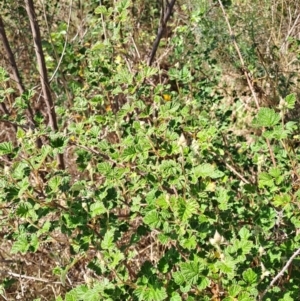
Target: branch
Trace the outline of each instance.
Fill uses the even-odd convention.
[[[47,111],[49,118],[49,123],[52,130],[56,132],[58,131],[57,119],[54,104],[52,98],[47,71],[44,54],[42,47],[40,29],[36,17],[34,9],[33,0],[25,0],[25,4],[27,13],[29,18],[31,29],[33,37],[36,56],[40,74],[40,78],[44,99],[47,107]],[[61,169],[65,169],[65,165],[64,161],[63,154],[58,154],[58,159],[59,165]]]
[[[3,43],[4,48],[7,54],[9,63],[11,68],[12,74],[11,76],[14,81],[16,82],[18,89],[21,94],[23,94],[25,90],[23,85],[22,82],[17,66],[14,56],[9,44],[5,30],[2,18],[0,15],[0,33],[1,39]]]
[[[245,76],[249,87],[256,104],[257,109],[261,108],[260,107],[255,91],[245,64],[243,57],[241,53],[238,45],[236,41],[234,33],[232,29],[226,13],[223,5],[221,0],[218,0],[219,3],[227,25],[230,35],[230,36],[232,40],[240,61],[241,62],[242,70]]]
[[[290,258],[282,269],[274,278],[269,285],[260,296],[259,299],[261,301],[263,300],[263,298],[267,292],[276,282],[279,278],[283,276],[284,273],[288,268],[292,262],[295,258],[296,257],[300,254],[300,248],[296,250]]]
[[[257,108],[259,111],[260,107],[259,102],[257,97],[255,91],[250,75],[246,67],[243,57],[241,53],[235,37],[234,33],[232,29],[226,13],[223,5],[221,0],[218,0],[220,6],[222,10],[227,26],[232,40],[240,61],[241,63],[242,70],[247,81],[248,86],[254,99]],[[274,167],[276,167],[276,162],[275,157],[268,138],[266,138],[266,140],[270,154],[272,162]]]
[[[6,51],[12,74],[10,75],[13,81],[16,82],[18,89],[20,94],[23,94],[25,90],[24,85],[23,85],[15,59],[7,37],[3,21],[1,15],[0,18],[0,37],[2,41],[5,51]],[[29,103],[27,103],[27,109],[28,109],[30,125],[35,127],[36,125],[34,119],[34,113]],[[7,112],[9,111],[6,108],[4,103],[1,104],[3,110]],[[39,148],[42,145],[40,140],[37,140],[37,144]],[[15,130],[17,130],[16,127]]]
[[[166,26],[171,14],[176,1],[177,0],[172,0],[169,4],[169,1],[168,0],[166,1],[167,5],[166,10],[167,11],[163,12],[163,16],[162,21],[158,30],[158,32],[151,51],[148,62],[148,66],[151,66],[152,64],[157,50],[161,39],[164,32],[166,28]]]
[[[55,76],[58,71],[61,64],[64,56],[65,54],[67,44],[68,40],[68,34],[70,25],[71,17],[72,12],[73,0],[71,0],[69,12],[68,23],[67,22],[66,36],[65,40],[64,45],[61,56],[58,62],[57,66],[52,75],[49,81],[51,83]]]
[[[57,284],[61,284],[63,282],[56,281],[52,281],[48,279],[38,277],[34,277],[21,274],[19,274],[11,272],[5,272],[1,271],[0,273],[4,275],[6,274],[12,277],[24,279],[37,281],[41,282]]]

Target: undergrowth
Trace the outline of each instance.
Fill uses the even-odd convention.
[[[6,29],[18,52],[17,64],[24,77],[25,90],[21,95],[9,75],[9,65],[4,63],[0,71],[2,116],[1,121],[0,259],[1,271],[0,295],[6,300],[144,300],[148,301],[207,300],[299,300],[300,275],[298,254],[300,249],[299,164],[298,82],[299,52],[297,1],[253,5],[246,1],[177,1],[152,65],[146,61],[168,1],[162,8],[153,2],[122,0],[114,3],[90,1],[69,9],[65,2],[36,8],[43,37],[42,44],[57,116],[58,130],[48,127],[49,117],[39,84],[40,76],[32,64],[30,53],[34,54],[31,39],[23,28],[19,31],[20,39],[28,50],[24,55],[10,29]],[[3,16],[4,24],[11,22],[10,15],[19,14],[19,20],[28,25],[22,2],[18,11],[13,11],[9,1],[3,7],[8,13]],[[28,110],[31,103],[35,119],[30,123]],[[61,22],[53,11],[60,12]],[[65,169],[57,158],[64,159]],[[52,18],[45,22],[44,15]]]

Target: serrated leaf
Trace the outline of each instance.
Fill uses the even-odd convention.
[[[65,301],[78,301],[76,294],[74,291],[69,291],[71,292],[66,293],[65,297]]]
[[[106,162],[102,162],[98,164],[97,163],[97,168],[100,173],[105,176],[109,175],[111,173],[112,169],[111,165],[109,164],[111,163]]]
[[[225,261],[218,261],[216,264],[217,268],[223,273],[227,275],[233,274],[234,273],[235,265],[233,261],[227,260]]]
[[[265,172],[263,172],[259,174],[259,186],[260,188],[267,187],[273,187],[274,185],[274,180],[272,176]]]
[[[180,206],[179,209],[179,214],[183,222],[184,222],[191,218],[193,214],[197,214],[199,207],[199,205],[197,201],[191,199],[191,200],[186,201],[182,201]]]
[[[182,301],[182,299],[180,295],[176,292],[173,292],[171,297],[170,300],[171,301]]]
[[[201,177],[205,178],[210,176],[214,171],[214,166],[210,164],[202,164],[194,168],[194,173],[197,178]]]
[[[137,157],[138,153],[136,150],[137,149],[133,146],[131,146],[127,148],[123,151],[122,157],[121,155],[122,158],[125,162],[130,161],[135,161],[133,160]]]
[[[166,245],[170,240],[170,238],[168,236],[161,233],[159,234],[158,235],[158,239],[161,244]]]
[[[252,124],[255,127],[272,127],[276,125],[277,125],[280,120],[281,119],[279,114],[274,111],[276,110],[264,107],[259,110],[258,115],[253,121]]]
[[[210,282],[209,278],[205,277],[200,277],[198,281],[197,289],[200,291],[204,290],[209,286]]]
[[[34,235],[31,235],[31,239],[30,244],[33,248],[34,249],[33,252],[36,252],[38,250],[39,244],[39,240],[36,234],[32,234]]]
[[[177,175],[180,170],[180,166],[173,160],[163,160],[159,168],[162,173],[164,173],[164,176],[172,176]]]
[[[38,236],[47,232],[48,232],[51,226],[51,225],[50,221],[45,221],[42,227],[42,229],[41,227],[38,231]]]
[[[102,201],[97,201],[90,206],[90,211],[91,217],[93,217],[103,214],[107,212],[107,210],[104,205]]]
[[[26,177],[21,181],[19,183],[19,188],[18,197],[21,197],[24,193],[24,192],[28,190],[31,185],[29,181],[28,177]]]
[[[114,241],[114,232],[116,232],[112,229],[113,230],[108,230],[105,234],[102,242],[101,243],[101,247],[104,249],[109,249],[114,247],[115,246]]]
[[[115,269],[118,264],[124,259],[124,255],[120,250],[116,250],[116,251],[110,254],[110,256],[112,260],[113,261],[109,264],[109,268],[111,268]]]
[[[62,177],[60,176],[55,176],[51,178],[48,182],[49,187],[51,188],[52,192],[57,192],[59,189],[59,185],[60,185],[62,181]]]
[[[272,167],[271,169],[270,167],[269,173],[272,177],[277,178],[281,176],[281,172],[280,168],[276,167]]]
[[[145,224],[150,226],[152,228],[158,228],[160,226],[161,222],[158,215],[157,211],[150,211],[149,213],[148,211],[143,219],[143,220]]]
[[[181,285],[185,282],[185,278],[182,274],[181,272],[173,272],[172,276],[176,284]]]
[[[186,239],[186,238],[180,240],[180,242],[179,242],[182,247],[186,249],[191,250],[195,249],[197,245],[196,237],[194,236],[192,236]]]
[[[195,260],[196,261],[185,262],[187,263],[182,263],[180,266],[181,270],[181,274],[182,274],[185,280],[188,284],[196,284],[199,278],[200,274],[200,273],[204,268],[204,266],[199,262]]]
[[[201,177],[204,178],[210,178],[214,179],[222,177],[224,175],[223,172],[220,171],[215,169],[215,168],[212,164],[204,163],[206,164],[202,164],[194,168],[194,176],[197,178]]]
[[[248,240],[248,239],[250,236],[251,235],[249,230],[245,227],[242,227],[239,231],[238,233],[242,241],[243,240]]]
[[[11,252],[12,253],[14,254],[20,252],[23,254],[25,254],[28,250],[30,246],[30,245],[28,241],[27,236],[26,234],[23,234],[19,235],[16,242],[12,245]]]
[[[85,181],[78,181],[76,182],[72,185],[72,186],[70,190],[73,192],[78,192],[84,189],[85,189],[86,185],[87,185]]]
[[[26,176],[29,175],[30,170],[27,163],[21,162],[20,163],[16,163],[13,170],[12,175],[15,179],[22,179]]]
[[[4,142],[0,143],[0,155],[5,155],[9,154],[13,152],[13,146],[12,142]]]
[[[236,284],[234,284],[230,286],[228,290],[229,295],[232,297],[233,297],[237,296],[242,289],[242,287]]]
[[[257,282],[257,278],[258,278],[256,273],[250,268],[249,268],[245,271],[244,271],[242,275],[245,282],[247,282],[249,284],[253,284]]]
[[[286,96],[285,99],[287,106],[288,109],[293,109],[295,107],[296,99],[296,95],[294,94],[290,94]]]
[[[241,292],[238,297],[238,301],[252,301],[256,299],[254,298],[247,292]]]
[[[290,204],[291,200],[291,196],[288,194],[282,194],[280,195],[276,195],[274,198],[273,202],[272,202],[274,206],[279,207],[283,207],[289,204]]]
[[[140,287],[135,290],[134,293],[138,298],[138,300],[143,301],[161,301],[165,300],[168,296],[167,297],[166,289],[163,287],[160,288],[151,286],[142,286],[144,287]]]
[[[98,301],[100,297],[100,294],[99,293],[103,291],[102,289],[100,290],[96,287],[93,288],[88,290],[84,295],[82,299],[79,300],[90,301]]]
[[[82,300],[84,300],[84,297],[85,293],[90,289],[87,286],[82,284],[83,285],[80,285],[76,287],[71,291],[74,292],[77,297],[77,299]]]
[[[299,217],[294,216],[292,217],[291,218],[291,223],[293,223],[296,228],[300,229],[300,221]]]
[[[17,139],[22,139],[26,136],[26,132],[20,127],[18,127],[16,135]]]

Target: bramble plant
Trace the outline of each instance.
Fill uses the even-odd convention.
[[[212,300],[238,301],[269,300],[299,300],[300,209],[299,204],[299,123],[297,119],[299,84],[280,69],[273,78],[276,67],[268,59],[276,54],[275,64],[282,65],[282,51],[288,51],[289,59],[294,61],[293,73],[299,65],[299,54],[295,46],[298,40],[292,29],[283,27],[278,38],[284,47],[273,44],[269,53],[261,57],[251,45],[256,32],[260,32],[263,25],[268,24],[268,34],[273,35],[276,22],[282,22],[298,4],[275,1],[276,14],[270,26],[270,3],[263,13],[245,1],[178,1],[146,2],[125,0],[76,2],[76,9],[64,1],[42,5],[25,0],[26,14],[22,3],[18,3],[18,11],[12,11],[11,0],[3,6],[6,13],[0,18],[1,40],[7,51],[6,37],[12,34],[7,24],[15,13],[29,27],[30,13],[37,17],[32,33],[42,50],[36,56],[39,70],[47,71],[43,76],[19,48],[24,42],[30,53],[36,53],[31,38],[20,29],[20,43],[16,40],[16,64],[5,64],[0,69],[0,89],[2,115],[0,119],[1,133],[0,151],[1,269],[0,295],[6,300],[54,300],[58,301],[131,300],[147,301]],[[236,32],[247,26],[246,21],[251,23],[251,29],[243,37]],[[258,87],[259,77],[264,71],[266,76],[262,85]],[[255,13],[251,16],[241,13],[245,7]],[[273,90],[260,94],[271,82]],[[146,56],[153,52],[153,62]],[[270,43],[258,35],[260,42]],[[285,38],[286,29],[291,38]],[[293,19],[290,24],[300,25]],[[23,74],[34,74],[27,78]]]

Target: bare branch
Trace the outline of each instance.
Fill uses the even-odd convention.
[[[164,32],[166,28],[166,26],[171,14],[176,1],[177,0],[172,0],[169,4],[169,1],[166,1],[167,5],[165,12],[163,9],[162,14],[162,20],[155,40],[152,48],[150,56],[149,55],[148,65],[151,66],[152,64],[157,50],[161,39]]]
[[[16,62],[6,34],[4,24],[2,19],[0,15],[0,37],[2,41],[5,51],[6,51],[10,67],[12,73],[10,75],[13,81],[15,81],[17,85],[20,94],[23,94],[25,90],[24,86],[22,82]],[[29,116],[30,125],[35,127],[34,117],[34,113],[29,103],[27,103],[27,105]],[[2,104],[1,104],[3,111],[7,110],[4,103]],[[41,147],[41,141],[38,140],[37,143],[38,147]]]
[[[25,0],[26,10],[29,18],[34,44],[36,56],[40,74],[40,78],[44,99],[46,104],[49,118],[49,123],[53,131],[57,132],[58,128],[56,114],[54,104],[52,98],[49,82],[45,59],[42,47],[40,29],[36,17],[34,9],[33,0]],[[65,167],[64,161],[63,154],[58,154],[58,160],[60,168],[64,169]]]
[[[223,15],[225,20],[232,40],[240,61],[241,63],[242,69],[247,81],[247,83],[249,87],[256,104],[257,109],[261,108],[260,107],[259,102],[256,95],[250,76],[249,72],[247,70],[243,57],[241,53],[235,37],[234,33],[232,29],[226,13],[223,5],[221,0],[218,0],[219,3],[222,10]]]
[[[274,278],[269,285],[260,296],[259,299],[261,301],[263,300],[263,298],[267,292],[276,282],[280,277],[282,277],[285,272],[291,264],[294,259],[300,254],[300,248],[296,250],[290,258],[282,269]]]

